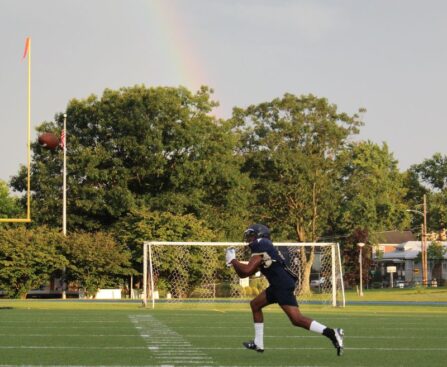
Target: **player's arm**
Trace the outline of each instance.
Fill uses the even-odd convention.
[[[252,275],[256,273],[258,270],[261,264],[262,260],[262,256],[258,255],[253,255],[250,259],[248,263],[246,264],[240,262],[236,259],[234,259],[230,262],[233,266],[236,272],[239,276],[239,277],[244,278]]]

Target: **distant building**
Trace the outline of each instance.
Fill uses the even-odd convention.
[[[380,273],[373,277],[376,279],[382,278],[383,286],[388,287],[391,278],[387,270],[388,267],[396,267],[396,273],[393,274],[393,282],[408,285],[416,285],[422,283],[422,264],[417,261],[418,256],[421,251],[421,241],[416,239],[412,233],[408,231],[404,232],[392,231],[394,232],[386,232],[379,234],[379,244],[375,245],[373,249],[373,260],[376,265],[374,271]],[[429,284],[433,284],[442,285],[447,278],[447,253],[441,262],[429,259],[427,263],[428,267],[427,279]],[[447,241],[439,241],[439,238],[433,234],[429,234],[432,236],[426,236],[431,239],[427,241],[427,246],[430,246],[432,242],[436,240],[447,249]]]

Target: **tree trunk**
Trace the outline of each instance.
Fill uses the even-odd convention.
[[[299,291],[299,294],[307,294],[311,293],[310,284],[310,275],[315,256],[315,247],[312,247],[307,255],[305,247],[300,249],[301,253],[301,264],[302,270],[301,274],[302,274]]]
[[[301,257],[300,255],[301,263],[301,272],[302,276],[300,281],[299,294],[307,294],[311,293],[310,284],[310,276],[312,268],[315,258],[315,247],[311,247],[307,254],[305,248],[301,248]],[[311,241],[315,243],[316,237],[317,215],[317,194],[316,183],[314,183],[312,189],[312,208],[311,233]],[[296,230],[299,243],[300,242],[306,242],[307,237],[305,231],[304,225],[296,224]]]

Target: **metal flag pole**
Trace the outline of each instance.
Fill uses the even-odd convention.
[[[67,174],[66,165],[66,125],[67,115],[65,112],[64,117],[64,119],[61,143],[62,143],[63,151],[63,233],[65,237],[67,234],[67,227],[66,198],[67,200],[66,193],[66,178]]]
[[[30,143],[31,139],[31,38],[29,37],[27,38],[28,58],[28,135],[27,140],[28,144],[27,155],[27,221],[31,221],[30,193],[31,188],[30,180],[31,182],[31,172],[30,174],[31,168],[30,169],[31,161]]]
[[[66,165],[66,125],[67,115],[66,113],[62,116],[64,117],[62,134],[61,135],[61,143],[63,150],[63,189],[62,187],[63,195],[63,203],[62,218],[63,236],[67,236],[67,210],[66,181],[67,172]],[[64,266],[62,278],[62,299],[66,299],[66,269]]]

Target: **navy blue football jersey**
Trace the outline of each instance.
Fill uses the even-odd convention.
[[[250,243],[249,246],[252,256],[257,255],[262,256],[262,262],[260,268],[261,273],[266,277],[270,284],[272,286],[276,288],[290,289],[295,287],[295,279],[285,270],[284,261],[278,251],[273,245],[272,241],[266,238],[259,238]]]

